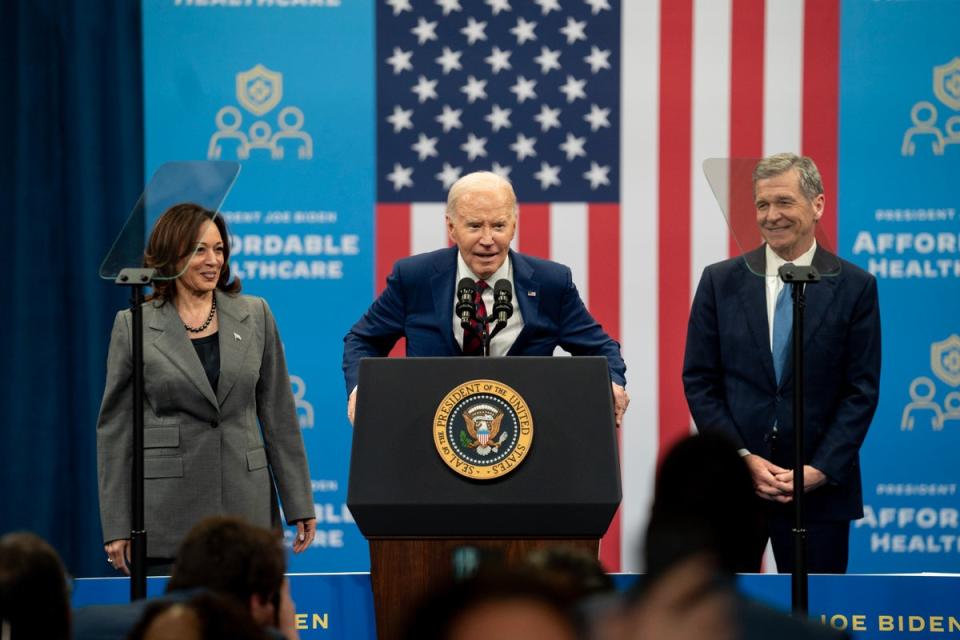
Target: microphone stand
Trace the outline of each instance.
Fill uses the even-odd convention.
[[[121,270],[114,284],[131,287],[133,383],[132,387],[133,399],[131,491],[131,530],[130,541],[131,571],[130,594],[131,601],[146,598],[146,553],[147,533],[145,529],[144,514],[144,376],[142,305],[144,301],[144,287],[150,285],[155,274],[155,269],[145,268],[126,268]]]
[[[804,370],[803,347],[805,296],[805,285],[820,282],[821,276],[814,266],[803,267],[788,263],[779,268],[779,276],[784,283],[790,285],[793,304],[792,350],[793,356],[794,390],[793,406],[795,459],[794,460],[794,525],[793,529],[794,541],[794,570],[792,576],[792,611],[796,617],[806,617],[808,613],[808,575],[807,552],[807,531],[805,527],[804,458]]]

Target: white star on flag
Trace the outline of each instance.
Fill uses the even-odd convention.
[[[448,189],[459,179],[462,172],[462,167],[454,167],[444,161],[442,171],[436,174],[436,178],[442,182],[444,189]]]
[[[540,113],[534,116],[534,120],[540,123],[542,133],[548,131],[552,128],[560,128],[560,123],[559,116],[561,111],[559,108],[553,109],[542,103]]]
[[[428,22],[423,17],[419,17],[417,26],[411,29],[411,33],[417,36],[418,40],[418,44],[422,45],[431,40],[436,40],[437,36],[435,30],[438,22]]]
[[[591,127],[591,131],[595,132],[602,127],[611,127],[608,119],[610,112],[610,108],[603,109],[592,103],[590,113],[584,116],[584,120],[590,123]]]
[[[534,157],[537,155],[534,148],[536,142],[536,138],[528,138],[522,133],[518,133],[516,140],[513,144],[510,145],[510,149],[516,153],[518,162],[522,161],[528,157]]]
[[[511,51],[503,51],[498,47],[494,46],[490,55],[483,60],[491,66],[491,73],[496,74],[503,70],[508,70],[512,68],[509,59],[511,55]]]
[[[537,85],[537,80],[528,80],[522,75],[517,78],[516,82],[510,89],[510,91],[515,94],[519,103],[523,103],[526,99],[532,99],[536,98],[536,94],[533,88]]]
[[[454,109],[445,104],[442,109],[442,113],[434,119],[442,125],[444,133],[448,133],[452,128],[461,128],[462,126],[460,119],[462,113],[462,109]]]
[[[587,37],[585,33],[586,21],[578,21],[571,17],[568,17],[566,26],[558,30],[566,36],[568,45],[573,44],[579,40],[587,40]]]
[[[448,15],[454,11],[462,11],[462,8],[460,4],[459,0],[436,0],[436,4],[442,8],[444,17]]]
[[[516,26],[510,29],[510,32],[516,37],[518,46],[522,46],[525,42],[538,40],[535,31],[537,24],[535,21],[528,21],[519,16]]]
[[[602,185],[609,185],[609,181],[608,174],[610,170],[609,166],[601,166],[594,161],[592,161],[590,170],[583,174],[584,178],[590,181],[591,189],[595,189]]]
[[[590,65],[592,73],[596,74],[601,69],[610,69],[609,57],[612,51],[608,50],[601,50],[596,46],[592,46],[590,55],[583,58]]]
[[[413,53],[412,51],[406,52],[398,47],[394,47],[392,56],[386,59],[386,62],[393,67],[393,72],[395,75],[400,73],[403,71],[412,70],[413,66],[411,60]]]
[[[510,166],[505,166],[501,165],[497,162],[493,162],[493,167],[492,165],[491,171],[501,177],[507,179],[509,179],[511,168]]]
[[[511,123],[509,119],[512,111],[511,109],[502,109],[499,105],[494,104],[490,113],[483,118],[489,122],[494,133],[503,128],[511,128]]]
[[[568,74],[566,83],[560,87],[560,91],[566,95],[568,104],[579,98],[584,99],[586,98],[586,94],[584,90],[586,84],[586,80],[578,80]]]
[[[485,89],[487,82],[486,80],[479,80],[472,75],[471,74],[468,78],[467,84],[461,87],[461,91],[467,95],[468,102],[472,104],[479,99],[485,99],[487,96]]]
[[[471,45],[475,44],[478,40],[488,40],[485,31],[487,23],[478,21],[474,17],[469,17],[467,25],[459,31],[464,34],[468,40],[468,44]]]
[[[487,140],[486,138],[478,138],[471,132],[468,136],[468,140],[459,147],[468,155],[468,160],[472,162],[479,157],[485,157],[487,154],[485,147]]]
[[[561,69],[559,58],[561,54],[560,50],[553,51],[545,46],[541,48],[541,54],[532,59],[540,65],[541,69],[541,73],[546,74],[553,69]]]
[[[442,70],[445,75],[449,74],[450,71],[463,69],[460,62],[461,52],[452,50],[448,47],[443,47],[442,55],[436,58],[435,61],[442,66]]]
[[[540,6],[542,10],[542,14],[545,15],[549,14],[552,10],[560,11],[561,7],[558,0],[534,0],[534,3]]]
[[[413,109],[406,110],[401,108],[399,105],[396,105],[392,114],[385,119],[392,125],[394,133],[398,133],[405,129],[412,129],[413,125],[412,121]]]
[[[558,186],[562,183],[559,178],[560,168],[559,166],[552,166],[545,162],[541,162],[541,167],[539,171],[534,173],[534,177],[541,182],[541,188],[545,190],[552,186]]]
[[[387,175],[387,179],[393,183],[394,190],[397,191],[405,187],[412,187],[413,183],[412,178],[413,168],[405,168],[399,163],[395,163],[392,172]]]
[[[586,141],[586,137],[578,137],[569,132],[566,135],[566,141],[559,145],[560,149],[565,152],[567,161],[571,161],[577,157],[586,156],[586,153],[584,147]]]
[[[418,153],[419,160],[422,161],[429,157],[433,157],[438,155],[436,147],[439,138],[433,137],[428,137],[422,131],[419,135],[418,141],[412,145],[412,149]]]
[[[421,104],[425,102],[429,99],[435,99],[438,97],[436,91],[437,81],[433,80],[428,80],[425,76],[421,75],[418,80],[417,84],[410,90],[418,95],[418,100]]]
[[[393,11],[393,15],[396,16],[405,11],[412,11],[412,7],[409,0],[386,0],[386,4],[392,7]]]
[[[607,0],[584,0],[587,4],[591,6],[593,15],[599,14],[601,10],[611,10],[611,6]]]
[[[491,10],[494,16],[498,15],[502,11],[510,11],[512,10],[508,0],[485,0],[485,3],[491,7]]]

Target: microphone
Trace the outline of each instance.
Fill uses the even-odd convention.
[[[471,320],[476,314],[476,307],[474,301],[476,293],[476,283],[468,277],[463,279],[458,283],[457,290],[457,303],[455,308],[456,314],[460,317],[462,326],[468,326]]]
[[[493,312],[496,317],[497,323],[506,323],[513,313],[512,302],[512,287],[510,282],[504,278],[496,282],[494,286],[494,299]]]

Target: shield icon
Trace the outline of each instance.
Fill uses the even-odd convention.
[[[281,73],[270,70],[261,64],[257,64],[253,68],[236,74],[236,88],[237,100],[245,109],[258,116],[262,116],[274,108],[281,101],[283,90]]]
[[[942,381],[954,387],[960,386],[960,336],[954,334],[945,340],[931,344],[931,367],[934,374]]]
[[[956,57],[951,61],[943,65],[935,66],[933,70],[933,85],[934,93],[941,102],[955,110],[960,111],[960,57]]]

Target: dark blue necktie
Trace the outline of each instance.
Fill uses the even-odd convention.
[[[793,302],[791,293],[785,283],[777,297],[774,316],[773,327],[772,353],[777,383],[781,382],[784,369],[790,347],[790,339],[793,323]]]

